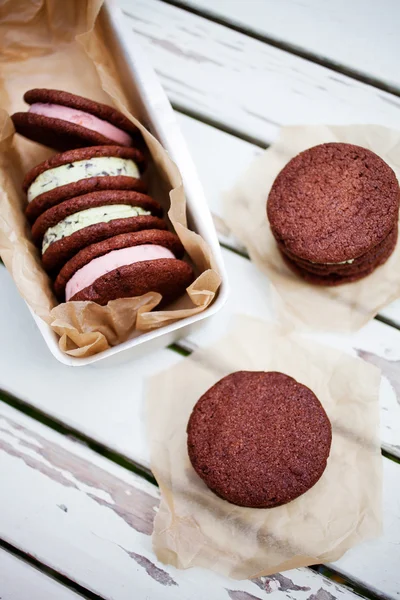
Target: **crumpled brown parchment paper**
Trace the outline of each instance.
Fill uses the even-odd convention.
[[[220,284],[220,278],[211,252],[205,241],[187,227],[185,198],[181,177],[176,166],[158,142],[129,111],[130,104],[124,91],[112,57],[112,41],[101,10],[102,0],[69,0],[65,2],[54,0],[37,0],[30,2],[15,2],[8,0],[0,5],[0,155],[0,255],[23,297],[36,314],[46,321],[60,337],[59,346],[64,352],[77,357],[90,356],[128,339],[139,332],[151,330],[203,311],[213,300]],[[32,242],[23,211],[26,201],[21,186],[26,171],[51,155],[52,151],[15,135],[9,114],[28,109],[22,99],[25,91],[35,87],[63,89],[115,106],[140,128],[154,163],[150,193],[168,209],[168,216],[196,270],[197,278],[187,291],[187,295],[166,310],[150,312],[162,300],[158,293],[150,293],[138,298],[114,300],[104,307],[88,302],[65,303],[57,306],[49,281],[41,267],[38,253]]]
[[[209,568],[236,579],[246,579],[321,562],[330,562],[338,559],[349,548],[381,533],[381,514],[382,464],[379,435],[379,400],[380,371],[372,365],[334,349],[319,345],[296,334],[287,335],[277,326],[248,317],[235,317],[226,336],[210,347],[198,350],[175,366],[151,378],[147,395],[147,413],[151,468],[161,488],[162,496],[154,527],[153,547],[160,560],[180,568],[199,566]],[[284,372],[312,389],[324,406],[332,425],[333,435],[331,451],[326,470],[317,484],[302,496],[285,505],[270,509],[254,509],[235,506],[220,498],[210,491],[192,468],[187,451],[186,425],[193,407],[202,394],[222,377],[237,370],[274,370]]]
[[[378,313],[385,306],[400,296],[400,241],[387,262],[366,278],[356,282],[333,287],[316,286],[306,282],[292,272],[282,259],[271,231],[266,213],[266,205],[269,192],[275,178],[288,161],[303,150],[325,142],[345,142],[362,146],[373,151],[384,159],[393,168],[399,180],[400,174],[400,132],[380,126],[368,125],[342,126],[297,126],[283,127],[278,140],[254,161],[231,190],[224,195],[224,220],[236,238],[244,245],[253,261],[268,277],[275,291],[275,305],[279,318],[289,326],[305,330],[323,330],[351,332],[359,329]]]

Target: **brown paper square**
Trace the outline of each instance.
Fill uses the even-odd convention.
[[[331,348],[321,346],[296,334],[286,335],[276,326],[248,317],[235,317],[227,336],[209,348],[198,350],[180,363],[150,380],[147,398],[147,409],[151,467],[162,491],[161,505],[155,520],[153,547],[159,559],[180,568],[196,566],[206,567],[237,579],[253,578],[289,569],[338,559],[350,547],[381,532],[381,509],[382,465],[379,437],[379,399],[380,372],[376,367]],[[271,509],[253,509],[234,506],[212,493],[194,471],[188,458],[186,425],[193,406],[206,390],[224,376],[236,370],[273,370],[285,372],[312,389],[323,405],[332,423],[333,434],[332,447],[327,467],[322,477],[312,489],[289,504]]]
[[[252,163],[236,184],[224,197],[224,219],[234,235],[246,248],[252,260],[269,278],[275,291],[275,304],[280,320],[297,329],[343,331],[348,332],[358,330],[384,307],[400,296],[400,241],[387,262],[366,278],[356,282],[333,287],[316,286],[306,282],[292,272],[283,261],[270,228],[266,213],[266,204],[269,192],[275,178],[288,161],[303,150],[325,142],[345,142],[362,146],[373,151],[384,159],[393,168],[399,180],[400,172],[400,132],[379,126],[369,125],[343,126],[295,126],[282,128],[279,139]]]
[[[47,322],[60,337],[59,343],[61,350],[76,357],[87,357],[123,342],[143,331],[155,329],[203,311],[213,300],[221,283],[210,248],[200,236],[186,226],[186,204],[181,176],[176,166],[159,143],[130,112],[135,102],[135,90],[131,90],[132,106],[128,101],[113,59],[111,34],[103,24],[102,0],[69,0],[68,3],[39,0],[39,2],[8,2],[1,7],[0,32],[0,190],[0,255],[11,274],[22,296],[37,315]],[[152,293],[136,298],[114,300],[104,307],[91,302],[68,302],[56,306],[49,281],[41,266],[38,253],[31,240],[23,211],[26,200],[21,188],[25,172],[54,153],[50,150],[14,134],[14,129],[8,114],[26,109],[23,100],[24,91],[36,87],[66,90],[116,107],[138,126],[143,135],[157,171],[153,169],[150,192],[168,211],[169,219],[194,265],[197,278],[188,289],[186,296],[165,310],[159,311],[153,310],[161,300],[160,294]]]

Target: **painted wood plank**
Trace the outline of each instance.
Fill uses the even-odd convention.
[[[223,217],[222,194],[233,187],[241,174],[249,167],[251,163],[263,150],[257,146],[202,122],[179,113],[176,113],[181,128],[201,179],[218,234],[220,241],[229,247],[241,251],[246,251],[231,233]],[[380,311],[380,315],[400,326],[400,299]]]
[[[262,114],[268,116],[271,108],[270,92],[273,88],[278,110],[284,112],[286,116],[282,119],[277,119],[277,124],[316,122],[344,123],[359,122],[378,122],[392,127],[399,122],[400,99],[367,86],[362,88],[369,99],[364,107],[369,106],[365,115],[359,107],[361,90],[359,82],[347,80],[348,88],[346,99],[342,96],[344,80],[339,84],[336,75],[317,65],[312,66],[319,72],[312,85],[308,75],[302,95],[306,98],[303,113],[297,113],[299,106],[296,89],[290,91],[267,85],[267,80],[261,85],[260,78],[269,77],[269,72],[260,74],[254,66],[257,62],[252,44],[240,46],[241,58],[238,66],[234,69],[235,55],[233,48],[225,47],[221,55],[227,61],[223,72],[215,73],[216,65],[191,54],[200,44],[203,52],[207,52],[215,36],[215,45],[224,44],[224,35],[242,35],[219,28],[220,38],[214,29],[219,26],[154,0],[146,3],[141,0],[121,4],[127,12],[135,10],[135,18],[142,27],[142,39],[145,31],[150,30],[149,37],[142,40],[152,60],[171,99],[187,109],[191,109],[215,119],[219,111],[224,113],[222,120],[230,127],[237,128],[236,113],[229,122],[224,120],[230,113],[232,102],[238,101],[238,93],[228,94],[224,79],[227,73],[234,87],[251,102],[266,90],[270,94],[265,100]],[[206,192],[221,241],[236,249],[241,247],[230,234],[222,218],[221,192],[231,187],[261,149],[256,146],[208,125],[181,115],[179,119]],[[260,137],[258,133],[264,129],[259,121],[254,129],[251,123],[252,116],[242,105],[240,109],[246,116],[243,121],[244,133]],[[381,315],[400,325],[400,300],[381,311]],[[196,81],[202,95],[207,97],[207,109],[202,99],[202,107],[192,104],[199,101],[200,96],[195,94],[192,79]],[[301,70],[290,68],[287,73],[286,83],[295,82]],[[312,120],[317,113],[320,107],[326,116],[316,121]],[[288,58],[287,54],[271,47],[271,51],[278,52],[284,63]],[[249,82],[243,85],[243,68],[249,76]],[[328,93],[324,100],[315,98],[322,93],[321,87]],[[215,85],[215,78],[224,81],[224,86]],[[379,97],[380,109],[372,100]],[[159,32],[160,37],[156,38],[152,28]],[[167,73],[174,71],[172,82]],[[199,63],[193,68],[195,57]],[[381,121],[379,114],[387,116]],[[354,120],[357,112],[361,118]],[[266,45],[253,41],[261,47]],[[278,130],[276,126],[273,138]]]
[[[148,458],[143,417],[144,386],[147,377],[172,365],[181,360],[181,355],[165,349],[133,362],[134,368],[130,362],[115,367],[70,369],[59,364],[48,352],[24,304],[20,299],[8,274],[2,269],[0,273],[3,305],[14,309],[0,311],[0,325],[4,342],[0,348],[0,388],[25,400],[72,427],[118,451],[140,464],[148,466]],[[376,321],[372,321],[358,333],[348,336],[317,336],[321,341],[333,344],[353,354],[358,354],[381,368],[385,378],[382,384],[381,403],[381,433],[383,448],[400,457],[400,406],[396,399],[396,394],[400,396],[400,331]],[[190,336],[184,343],[187,347],[204,346],[221,336],[226,331],[231,315],[242,313],[268,320],[273,318],[269,296],[269,283],[250,261],[232,252],[224,250],[224,257],[232,291],[224,311],[203,328]],[[19,377],[21,361],[24,366],[24,378]],[[83,398],[79,390],[85,390]]]
[[[175,362],[180,357],[166,351],[158,353],[150,360],[136,361],[134,374],[129,365],[123,365],[114,371],[106,369],[83,370],[78,374],[65,368],[52,359],[37,333],[28,313],[10,283],[4,289],[2,300],[5,309],[2,313],[2,330],[7,343],[2,345],[1,356],[4,366],[0,375],[0,387],[36,405],[71,426],[123,453],[141,463],[146,464],[144,432],[140,422],[135,416],[140,413],[144,377]],[[392,410],[388,410],[386,434],[383,438],[383,445],[394,448],[398,443],[397,416],[392,417]],[[254,312],[261,315],[265,300],[262,294],[263,284],[252,268],[253,277],[260,282],[261,293],[257,296],[260,309]],[[215,132],[210,144],[204,148],[208,157],[211,148],[220,148],[215,143],[219,132]],[[388,369],[393,380],[397,377],[395,360],[389,360]],[[212,163],[203,163],[209,165],[208,172],[213,175],[219,172]],[[254,147],[248,144],[242,156],[250,156]],[[235,287],[242,288],[241,282],[233,273],[232,277]],[[385,352],[397,359],[397,352],[385,347]],[[24,378],[20,377],[20,363],[16,358],[24,363]],[[219,176],[210,180],[210,188],[218,184]],[[239,162],[231,162],[232,172],[239,168]],[[19,301],[23,316],[19,316],[17,308]],[[241,277],[248,277],[242,267]],[[84,398],[78,392],[85,389]],[[228,143],[231,137],[224,134]],[[29,336],[29,331],[34,332],[34,336]],[[223,174],[229,170],[220,169]],[[197,147],[203,146],[203,140]],[[231,157],[236,160],[236,154]],[[377,360],[382,358],[379,354]]]
[[[220,241],[235,249],[244,250],[238,241],[232,235],[224,219],[222,200],[223,193],[232,188],[243,172],[249,167],[253,160],[264,151],[257,146],[202,122],[178,112],[175,112],[177,119],[188,146],[189,151],[196,166],[214,221]]]
[[[141,358],[110,367],[105,366],[72,368],[61,364],[51,355],[26,306],[20,297],[7,271],[0,265],[0,285],[2,292],[0,300],[0,329],[2,336],[0,347],[0,389],[18,397],[79,431],[138,462],[147,464],[146,435],[142,415],[145,379],[152,374],[176,364],[182,357],[177,353],[164,349],[148,354]]]
[[[365,583],[378,595],[388,594],[397,600],[400,594],[398,570],[400,558],[399,553],[400,525],[400,465],[388,460],[383,460],[384,471],[383,506],[384,534],[382,538],[365,543],[348,551],[343,558],[332,565],[342,573],[361,583]],[[385,555],[381,554],[380,549],[383,542]]]
[[[337,0],[330,2],[326,0],[304,0],[300,2],[293,0],[217,0],[180,0],[182,4],[223,20],[228,24],[236,25],[256,34],[270,38],[289,47],[310,53],[320,60],[327,59],[333,63],[379,81],[400,88],[400,80],[396,58],[400,50],[398,31],[398,24],[400,20],[400,3],[395,0],[383,0],[374,2]]]
[[[143,412],[145,383],[148,377],[175,364],[182,359],[180,355],[167,349],[152,353],[140,359],[117,366],[69,368],[58,363],[48,351],[24,303],[20,298],[6,269],[0,269],[0,285],[2,292],[0,303],[0,326],[3,342],[0,346],[0,388],[26,401],[69,426],[78,430],[146,467],[149,463]],[[381,437],[383,447],[400,458],[400,405],[396,399],[396,394],[400,395],[400,331],[376,321],[372,321],[354,336],[322,336],[321,341],[333,344],[352,354],[358,354],[381,368],[384,375],[381,391]],[[181,343],[188,348],[207,345],[225,333],[232,314],[242,313],[268,320],[273,319],[268,281],[249,260],[228,250],[222,250],[230,282],[231,293],[224,310],[201,329]],[[24,365],[24,377],[21,377],[21,364]]]
[[[373,574],[368,580],[368,581],[370,585],[375,586],[377,581],[376,582],[377,573]],[[386,584],[389,590],[391,584],[390,577],[390,571],[388,571],[388,574],[385,581],[385,586]],[[376,549],[374,549],[373,552],[373,557],[376,561],[376,554],[374,556],[374,552],[376,553]],[[143,564],[149,564],[142,560],[142,563],[138,562],[143,566]],[[359,566],[360,561],[358,559],[356,562],[356,568],[358,564]],[[399,512],[396,506],[396,509],[395,514],[399,514]],[[342,570],[346,570],[346,566],[342,566]],[[395,534],[397,530],[394,527],[393,531]],[[361,575],[363,579],[364,578],[364,574],[362,573]],[[389,593],[393,593],[391,589]],[[350,568],[351,572],[353,572],[352,568],[351,570]],[[389,464],[393,464],[395,463],[391,463]],[[40,455],[42,456],[41,452]],[[395,555],[394,558],[396,558]],[[367,566],[369,566],[368,563]],[[60,509],[63,510],[65,509]]]
[[[84,597],[54,580],[23,561],[0,548],[0,599],[5,600],[78,600]]]
[[[133,440],[125,452],[136,460],[146,461],[147,448],[144,444],[143,403],[143,396],[134,399],[134,409],[131,413],[132,398],[127,394],[126,399],[129,418],[126,418],[123,408],[119,407],[118,420],[114,416],[113,399],[119,396],[117,384],[118,370],[114,367],[105,370],[114,383],[114,396],[110,397],[107,411],[97,411],[97,395],[86,392],[80,404],[85,410],[83,415],[75,411],[67,412],[63,406],[63,420],[73,419],[75,423],[81,419],[81,429],[89,430],[93,437],[99,438],[114,447],[118,444],[121,451],[117,421],[128,421],[128,428],[132,426],[132,431],[142,431],[143,435]],[[239,311],[268,318],[268,284],[248,260],[226,251],[226,260],[229,272],[236,275],[230,279],[234,290],[222,320],[213,319],[212,326],[214,336],[220,335],[226,327],[229,315]],[[372,322],[373,330],[361,332],[358,341],[357,352],[367,359],[388,369],[387,374],[393,386],[398,386],[396,365],[400,355],[396,344],[390,345],[397,337],[399,332],[378,322]],[[384,382],[382,392],[382,434],[387,447],[393,442],[392,450],[396,451],[395,445],[399,438],[395,429],[398,422],[399,407],[392,389],[388,382]],[[30,354],[31,368],[36,375],[36,380],[24,378],[28,387],[31,400],[35,405],[39,404],[53,414],[58,412],[50,406],[54,399],[54,391],[49,395],[45,384],[38,388],[38,381],[45,382],[50,369],[49,365],[40,371],[40,363],[35,363],[35,351]],[[58,375],[58,389],[63,387],[62,372],[73,372],[75,380],[75,390],[80,389],[79,373],[83,370],[69,369],[63,366]],[[190,339],[191,345],[208,343],[212,338],[203,331]],[[21,315],[17,312],[18,298],[13,285],[9,284],[15,295],[8,296],[13,299],[11,303],[16,320],[21,321]],[[8,351],[9,361],[5,362],[6,357],[2,357],[0,364],[4,365],[7,373],[12,367],[12,362],[17,362],[16,354],[12,355]],[[92,390],[99,369],[90,368]],[[253,295],[255,299],[250,308],[246,309],[247,297]],[[387,551],[379,547],[372,549],[381,557]],[[331,342],[339,346],[345,345],[342,339],[332,339]],[[106,425],[100,425],[103,419],[108,426],[110,434],[105,438]],[[1,283],[3,294],[7,296],[4,279]],[[364,574],[355,569],[355,576],[363,578]],[[20,344],[29,343],[25,337],[20,340]],[[38,332],[36,341],[41,341]],[[91,413],[91,421],[86,419]],[[110,420],[115,427],[110,428]],[[396,480],[396,472],[391,476]],[[382,335],[378,332],[383,326]],[[246,286],[241,285],[246,280]]]
[[[231,248],[241,251],[245,251],[238,240],[232,235],[224,219],[224,214],[222,198],[223,194],[234,186],[236,182],[251,164],[253,160],[263,152],[261,148],[251,143],[176,111],[177,119],[188,146],[189,151],[193,159],[209,205],[220,242],[227,245]]]
[[[275,138],[280,126],[284,124],[329,123],[335,124],[352,123],[373,123],[394,126],[399,122],[400,98],[330,70],[178,8],[155,0],[120,0],[120,6],[131,15],[132,26],[155,68],[171,100],[181,107],[222,123],[226,126],[269,143]]]
[[[179,570],[159,563],[152,552],[150,538],[154,516],[159,500],[158,488],[94,453],[87,448],[50,430],[29,418],[0,403],[0,478],[8,493],[0,495],[0,521],[2,534],[10,543],[90,590],[109,600],[132,600],[134,590],[134,598],[150,598],[154,600],[202,600],[207,597],[217,600],[260,600],[267,597],[273,600],[291,598],[295,600],[356,600],[356,596],[346,589],[307,569],[299,569],[252,581],[235,581],[202,569]]]

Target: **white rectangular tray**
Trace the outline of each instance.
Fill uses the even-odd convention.
[[[228,291],[227,279],[217,236],[209,209],[193,163],[169,102],[152,68],[149,64],[136,40],[133,32],[127,25],[120,8],[111,0],[107,0],[102,9],[102,17],[109,34],[115,42],[115,46],[112,50],[127,97],[135,89],[134,103],[141,121],[161,143],[178,166],[182,176],[187,200],[188,217],[194,231],[200,234],[210,246],[215,258],[222,278],[222,282],[217,298],[206,310],[201,313],[139,336],[91,357],[85,358],[74,358],[60,351],[57,336],[45,322],[31,312],[52,354],[61,362],[70,366],[82,366],[100,362],[104,366],[143,354],[151,350],[168,345],[187,335],[205,319],[219,311],[227,299]]]

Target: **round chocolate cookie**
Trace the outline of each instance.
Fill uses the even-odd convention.
[[[192,283],[194,276],[192,267],[184,261],[172,258],[168,259],[149,260],[135,263],[117,268],[96,279],[94,283],[80,291],[70,298],[70,301],[92,301],[104,306],[111,300],[128,297],[136,297],[149,292],[159,292],[162,296],[162,301],[158,307],[162,307],[183,295],[187,287]]]
[[[93,260],[99,257],[120,249],[150,244],[162,246],[169,250],[179,259],[183,257],[184,249],[177,235],[169,231],[153,229],[145,230],[118,235],[97,243],[91,245],[84,248],[65,264],[56,278],[54,285],[54,289],[57,296],[60,300],[65,300],[65,288],[68,282],[74,275],[78,271]]]
[[[129,205],[135,207],[139,207],[151,213],[152,216],[162,217],[163,211],[160,204],[149,196],[133,191],[110,190],[108,191],[95,192],[79,196],[63,202],[45,211],[35,222],[32,227],[32,236],[35,244],[40,245],[47,230],[69,216],[86,209],[110,205]]]
[[[29,202],[26,208],[26,215],[29,221],[33,222],[42,212],[68,199],[91,192],[105,190],[134,190],[142,192],[146,190],[146,186],[140,176],[147,165],[143,154],[139,149],[116,146],[101,146],[99,147],[81,148],[55,155],[31,169],[26,175],[23,184],[24,191],[28,193]],[[107,170],[103,160],[99,165],[97,159],[110,159],[117,158],[117,164],[110,163]],[[35,181],[40,188],[34,190],[33,198],[29,200],[29,194]],[[126,174],[129,166],[134,173],[134,164],[139,172],[133,176]],[[42,182],[37,178],[45,176]]]
[[[229,502],[242,506],[257,508],[269,508],[288,503],[307,491],[319,480],[325,469],[330,450],[332,435],[330,422],[321,404],[312,391],[289,376],[278,372],[259,372],[239,371],[226,376],[208,390],[195,405],[188,423],[188,453],[194,469],[212,491]]]
[[[379,156],[362,147],[341,143],[327,143],[306,150],[291,160],[277,176],[268,197],[267,212],[272,231],[280,246],[296,257],[316,263],[338,263],[356,258],[363,255],[383,241],[393,229],[398,219],[400,192],[399,184],[393,171]]]
[[[93,145],[114,144],[129,146],[141,139],[141,135],[137,127],[119,111],[107,105],[66,92],[48,89],[33,89],[25,93],[24,99],[27,103],[32,105],[29,112],[18,112],[11,117],[18,133],[34,141],[57,150],[63,151],[69,149]]]

